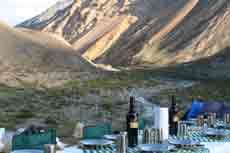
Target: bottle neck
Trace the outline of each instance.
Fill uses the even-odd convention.
[[[135,112],[135,101],[134,97],[130,97],[130,106],[129,111],[131,112]]]
[[[172,96],[171,101],[171,108],[174,108],[175,110],[176,106],[176,100],[175,96]]]

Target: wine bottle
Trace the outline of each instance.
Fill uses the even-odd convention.
[[[138,143],[138,126],[139,128],[138,121],[138,114],[135,109],[135,101],[134,97],[130,97],[130,106],[129,111],[126,117],[127,117],[127,124],[128,140],[128,146],[131,147],[135,147]]]
[[[169,126],[170,130],[170,135],[177,135],[177,131],[178,123],[179,120],[177,115],[178,111],[176,105],[176,100],[175,96],[172,96],[171,99],[171,106],[169,110],[169,122],[170,126],[169,124],[170,128]]]

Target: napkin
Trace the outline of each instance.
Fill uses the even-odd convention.
[[[58,145],[59,149],[63,150],[66,146],[67,146],[69,145],[62,142],[61,141],[58,137],[56,137],[57,147]]]
[[[167,140],[169,137],[169,117],[168,108],[164,107],[155,107],[154,110],[155,113],[154,118],[154,127],[157,128],[162,128],[163,130],[163,141]]]
[[[5,129],[6,128],[0,128],[0,152],[3,152],[5,148],[4,139],[5,137],[5,132],[6,134]]]
[[[206,147],[204,148],[208,148],[210,152],[211,153],[229,153],[230,151],[230,142],[204,142],[206,143],[201,143]]]
[[[5,136],[5,128],[0,128],[0,140],[3,140]]]

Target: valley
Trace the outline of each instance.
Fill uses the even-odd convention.
[[[128,101],[131,94],[144,98],[150,102],[164,106],[169,106],[171,95],[176,95],[181,98],[179,105],[181,110],[187,110],[193,98],[202,97],[207,101],[230,102],[230,88],[229,84],[230,74],[230,29],[230,2],[226,0],[143,0],[62,0],[40,14],[13,27],[0,22],[0,102],[0,117],[0,125],[12,129],[34,122],[41,122],[58,129],[60,137],[72,137],[73,130],[76,122],[83,120],[90,124],[101,121],[111,121],[115,130],[120,130],[124,128],[123,118],[128,109]]]

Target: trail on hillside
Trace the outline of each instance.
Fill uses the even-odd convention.
[[[160,40],[161,39],[174,29],[175,27],[181,23],[184,19],[195,7],[199,2],[199,0],[189,0],[185,6],[181,9],[169,23],[156,34],[153,37],[150,41],[150,43],[152,43],[156,41],[156,40]]]

